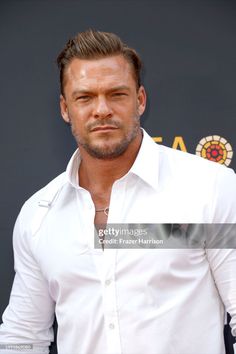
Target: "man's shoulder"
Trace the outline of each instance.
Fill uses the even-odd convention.
[[[66,180],[66,172],[63,172],[57,176],[53,179],[47,184],[43,187],[34,193],[30,198],[26,200],[25,204],[29,204],[33,203],[38,200],[39,200],[43,197],[48,195],[48,198],[51,198],[53,193],[63,186]]]
[[[66,177],[66,172],[63,172],[52,180],[49,183],[33,194],[30,198],[26,200],[22,207],[20,214],[22,219],[26,221],[28,220],[32,220],[33,217],[39,207],[44,208],[48,208],[52,204],[60,190],[62,189],[65,184],[67,180]]]
[[[180,171],[187,174],[194,174],[192,173],[198,174],[217,173],[221,173],[233,172],[233,170],[225,166],[220,164],[190,153],[171,148],[167,147],[163,145],[159,145],[159,158],[161,164],[168,164],[171,168],[175,170],[175,172]]]
[[[215,162],[209,160],[194,154],[176,149],[160,144],[155,143],[151,137],[145,131],[146,145],[149,148],[145,150],[153,157],[153,162],[157,162],[159,166],[160,170],[166,171],[166,168],[168,171],[173,170],[176,176],[177,171],[187,174],[215,173],[222,171],[227,173],[227,171],[233,171],[233,170],[225,166]]]

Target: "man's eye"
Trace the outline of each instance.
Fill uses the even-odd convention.
[[[81,96],[77,97],[77,99],[75,100],[82,101],[86,101],[90,99],[90,96],[86,95]]]
[[[118,93],[113,93],[113,97],[119,97],[126,96],[126,94],[121,92],[116,92]]]

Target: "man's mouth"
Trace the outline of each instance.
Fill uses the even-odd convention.
[[[103,126],[98,126],[93,128],[91,131],[92,132],[102,132],[114,130],[119,129],[115,126],[109,125],[101,125]]]

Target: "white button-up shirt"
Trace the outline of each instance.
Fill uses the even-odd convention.
[[[198,249],[104,249],[94,249],[94,221],[95,209],[89,192],[79,186],[78,175],[80,155],[78,150],[69,162],[64,181],[51,205],[43,200],[46,192],[50,194],[51,183],[25,203],[15,225],[14,236],[15,278],[8,307],[4,313],[0,333],[0,347],[0,353],[20,353],[17,349],[6,349],[9,344],[33,344],[33,348],[26,351],[39,354],[48,352],[48,347],[53,338],[52,325],[55,311],[58,324],[58,354],[225,354],[223,334],[225,308],[231,315],[232,332],[236,337],[236,250]],[[108,223],[236,223],[236,177],[232,170],[192,155],[157,145],[144,131],[144,138],[136,160],[128,173],[114,183],[111,194]],[[43,215],[37,211],[49,209]]]

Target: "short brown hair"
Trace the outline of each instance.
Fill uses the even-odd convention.
[[[68,41],[65,47],[62,51],[57,58],[57,62],[60,72],[60,83],[61,93],[64,94],[64,74],[65,70],[68,65],[74,58],[83,59],[97,59],[117,55],[122,55],[131,65],[133,69],[134,78],[136,82],[137,90],[141,84],[140,74],[142,66],[141,60],[137,53],[134,49],[130,48],[124,43],[121,40],[117,35],[113,33],[104,32],[96,31],[91,29],[84,32],[79,33],[73,38]]]

